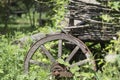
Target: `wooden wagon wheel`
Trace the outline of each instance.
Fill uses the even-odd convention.
[[[46,57],[49,61],[50,60],[51,63],[55,63],[57,59],[62,57],[63,54],[64,56],[64,50],[63,48],[65,47],[63,47],[65,43],[65,42],[69,42],[75,45],[75,46],[64,60],[66,62],[70,62],[74,56],[79,50],[85,55],[86,59],[82,60],[72,63],[70,63],[70,67],[73,67],[77,65],[80,66],[83,64],[86,64],[84,63],[88,62],[92,63],[93,67],[95,67],[94,61],[90,59],[91,52],[90,51],[84,43],[80,40],[68,34],[61,33],[57,34],[49,35],[41,39],[35,43],[33,45],[29,50],[26,56],[24,63],[24,69],[25,73],[28,73],[30,64],[35,62],[36,64],[38,63],[42,63],[44,62],[39,62],[32,60],[31,60],[36,51],[40,48],[42,51],[39,51],[44,53],[41,55],[45,55],[45,59]],[[49,52],[51,51],[46,49],[48,48],[45,47],[45,44],[51,45],[48,43],[53,41],[58,41],[57,46],[58,44],[57,50],[58,48],[58,52],[53,54],[54,53]]]

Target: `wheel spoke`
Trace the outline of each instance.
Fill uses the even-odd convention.
[[[76,46],[73,50],[65,61],[69,62],[79,49],[79,46]]]
[[[79,66],[84,64],[90,61],[89,59],[84,59],[84,60],[74,63],[71,65],[70,66],[70,67]]]
[[[58,45],[58,58],[60,58],[62,54],[62,40],[59,40]]]
[[[95,63],[94,63],[95,61],[91,59],[91,55],[90,55],[91,53],[87,46],[80,40],[76,38],[71,35],[62,33],[56,33],[58,34],[48,35],[47,35],[43,38],[42,38],[33,44],[29,50],[25,58],[24,65],[24,70],[27,75],[30,68],[28,67],[32,67],[29,65],[33,64],[33,66],[35,66],[34,64],[38,65],[42,67],[44,67],[44,69],[48,69],[47,68],[43,66],[46,65],[44,66],[48,65],[48,66],[55,62],[57,56],[58,57],[60,58],[61,57],[63,53],[62,51],[64,51],[61,49],[65,48],[63,46],[63,41],[70,42],[74,44],[75,45],[76,45],[74,49],[72,50],[67,58],[65,56],[64,60],[65,58],[65,61],[69,62],[74,62],[72,63],[70,65],[70,67],[78,66],[79,65],[86,64],[88,62],[93,61],[91,62],[93,67],[94,65],[95,67]],[[35,58],[32,56],[36,56],[34,54],[38,55],[36,53],[37,49],[41,48],[41,51],[44,53],[40,55],[41,58],[41,55],[47,55],[43,57],[48,58],[46,59],[50,61],[49,62],[41,61],[40,62],[36,60],[30,60]],[[57,54],[52,54],[52,51],[55,53],[57,52],[54,52],[53,49],[49,51],[45,46],[47,43],[48,45],[50,41],[52,44],[52,40],[53,42],[58,41],[57,48],[58,48],[58,52]],[[82,52],[86,57],[84,58],[88,58],[87,59],[79,61],[80,60],[76,60],[74,61],[74,55],[78,53],[77,52],[80,48]],[[73,60],[73,61],[70,60],[73,58]],[[56,42],[55,45],[56,47]],[[55,47],[50,47],[53,48]],[[67,48],[66,46],[65,49]],[[56,51],[56,48],[55,49]],[[80,55],[81,57],[81,54]],[[78,62],[75,62],[76,61]]]
[[[30,63],[33,64],[40,66],[49,66],[49,64],[45,64],[45,63],[34,60],[30,60]]]
[[[45,45],[42,45],[40,46],[42,50],[51,61],[54,62],[55,60],[48,50],[43,46]]]

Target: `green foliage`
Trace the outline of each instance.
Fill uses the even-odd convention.
[[[54,23],[54,25],[55,27],[59,25],[57,24],[59,24],[61,20],[63,20],[65,12],[66,12],[65,6],[68,4],[68,0],[54,0],[54,1],[56,4],[54,8],[51,10],[53,10],[55,14],[54,14],[52,18],[51,16],[51,18]]]
[[[99,70],[96,74],[98,80],[102,79],[107,80],[119,80],[120,78],[120,74],[119,76],[120,72],[120,61],[119,63],[120,57],[120,48],[119,50],[120,46],[119,43],[120,45],[120,36],[118,39],[112,40],[110,45],[106,48],[108,51],[107,53],[106,51],[107,56],[105,56],[105,60],[106,62],[102,68],[102,72],[100,71]],[[119,32],[118,35],[120,35]]]
[[[120,2],[118,1],[110,1],[109,3],[108,1],[108,6],[115,10],[120,11]]]
[[[117,33],[119,37],[118,38],[114,38],[114,40],[112,40],[110,45],[107,47],[106,48],[108,51],[109,49],[109,54],[120,54],[120,48],[119,50],[120,44],[120,32]]]
[[[2,80],[15,79],[15,77],[19,74],[17,73],[21,73],[19,69],[21,66],[22,68],[22,62],[20,61],[23,61],[23,54],[24,50],[21,50],[21,52],[18,46],[11,45],[11,41],[10,43],[7,38],[4,37],[6,36],[0,36],[1,37],[1,41],[0,42],[1,42],[0,47],[0,56],[1,60],[0,61],[1,61],[0,66],[0,70],[2,70],[2,73],[0,75],[0,79]]]
[[[67,5],[69,0],[44,0],[46,1],[40,0],[36,0],[39,1],[37,2],[41,4],[48,5],[46,6],[50,9],[46,11],[47,15],[48,18],[52,21],[52,25],[50,25],[48,26],[54,27],[58,27],[61,20],[63,20],[65,12],[66,12],[65,6]]]
[[[102,6],[106,6],[110,8],[112,10],[106,13],[104,10],[101,17],[103,20],[104,21],[114,23],[119,24],[119,19],[120,13],[119,15],[120,9],[120,2],[116,0],[111,0],[104,2],[105,1],[101,2],[105,5]],[[114,13],[115,12],[117,13]]]
[[[104,13],[101,17],[104,21],[109,22],[111,20],[113,19],[109,16],[111,15],[105,14]]]
[[[104,65],[102,69],[103,69],[103,72],[99,71],[96,73],[96,75],[98,79],[97,80],[103,79],[101,80],[105,79],[103,80],[119,80],[120,78],[120,74],[119,76],[120,72],[120,66],[119,59],[120,61],[120,56],[118,55],[119,56],[115,59],[117,59],[114,63],[108,62]]]
[[[23,64],[25,56],[29,48],[31,43],[28,41],[27,45],[26,43],[21,49],[20,45],[13,45],[12,42],[16,39],[20,38],[26,35],[21,32],[15,32],[15,36],[9,33],[9,35],[0,35],[0,80],[33,80],[37,78],[39,79],[37,80],[49,80],[47,75],[49,75],[49,71],[42,68],[40,68],[36,66],[31,66],[31,71],[29,75],[25,75],[23,71]],[[75,76],[74,75],[74,80],[81,80],[79,79],[86,80],[91,80],[94,78],[96,78],[96,80],[119,80],[120,78],[120,48],[120,38],[113,40],[110,45],[106,48],[108,52],[105,53],[108,54],[114,54],[117,56],[113,62],[111,62],[111,60],[113,59],[109,58],[110,61],[107,61],[106,62],[102,68],[102,71],[94,72],[93,70],[89,69],[90,65],[89,64],[81,67],[76,66],[76,67],[70,69],[70,70]],[[49,5],[52,7],[50,12],[48,12],[49,16],[53,23],[53,25],[54,27],[58,27],[59,23],[64,17],[65,11],[66,11],[64,7],[65,7],[66,4],[68,4],[68,0],[40,0],[38,1],[48,2],[48,6]],[[120,11],[120,3],[119,1],[112,0],[106,4],[114,10],[119,11]],[[110,13],[107,14],[104,14],[101,16],[103,20],[107,22],[111,22],[115,20],[115,18],[120,18],[120,16],[118,17],[112,17],[117,15]],[[45,26],[45,28],[39,28],[37,31],[48,33],[49,32],[54,32],[57,28],[50,28],[49,26]],[[65,49],[66,53],[64,56],[63,54],[63,59],[58,59],[58,62],[67,66],[71,66],[69,65],[71,64],[64,62],[64,58],[65,58],[69,55],[66,55],[69,52],[66,50]],[[0,9],[2,12],[0,11],[0,18],[4,13],[5,4],[4,6],[4,0],[0,0]],[[100,60],[99,64],[103,63],[103,59],[100,59]],[[50,49],[51,47],[52,46],[46,45],[46,47]],[[27,5],[28,2],[26,2],[26,4],[30,9],[31,5]],[[46,59],[42,59],[43,61],[47,62]],[[50,50],[52,51],[55,53],[57,52],[54,50]],[[35,57],[33,58],[39,58],[37,57],[39,56]],[[101,48],[99,47],[97,46],[97,48]],[[22,16],[25,17],[25,16],[27,15]],[[17,27],[19,27],[18,24]],[[35,30],[33,33],[35,32],[36,34]],[[55,44],[54,41],[53,44]],[[19,22],[22,20],[18,21]],[[25,21],[24,19],[23,21]],[[13,26],[12,24],[11,26]],[[119,32],[118,34],[120,34]],[[41,56],[40,58],[42,58]],[[35,69],[37,70],[34,70]]]
[[[30,45],[27,44],[30,44],[28,40],[28,42],[29,43],[25,44],[21,49],[19,45],[13,45],[12,42],[13,42],[15,37],[11,37],[13,38],[3,35],[1,36],[0,37],[0,63],[1,61],[0,66],[0,80],[34,80],[36,77],[37,76],[35,71],[32,71],[30,75],[25,75],[23,71],[24,71],[23,66],[23,64],[26,53],[27,52]],[[17,34],[16,37],[16,38],[20,38],[18,37],[23,36],[19,33],[15,33]],[[39,80],[44,80],[41,76]],[[44,76],[46,74],[41,75],[43,74],[40,75]]]

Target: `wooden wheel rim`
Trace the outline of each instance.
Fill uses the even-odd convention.
[[[60,33],[61,34],[57,34],[49,35],[39,40],[35,43],[34,43],[30,49],[29,50],[25,58],[24,65],[24,72],[27,73],[28,73],[29,69],[29,65],[30,63],[29,62],[35,52],[40,46],[41,45],[45,44],[47,42],[54,40],[66,40],[72,42],[78,46],[86,56],[87,58],[91,58],[90,57],[91,52],[90,51],[84,43],[80,40],[68,34]],[[95,65],[94,61],[92,61],[92,65],[93,63]],[[71,67],[73,66],[75,65],[71,65]],[[53,60],[52,60],[53,62],[55,61]]]

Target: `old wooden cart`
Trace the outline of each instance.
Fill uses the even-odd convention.
[[[64,62],[68,62],[70,64],[69,67],[70,68],[76,66],[76,65],[81,67],[81,65],[86,64],[90,62],[92,65],[92,69],[95,70],[96,70],[95,62],[91,56],[91,47],[99,43],[101,46],[101,48],[104,48],[106,43],[113,39],[116,39],[117,37],[116,33],[119,29],[120,31],[120,27],[113,22],[114,23],[105,22],[102,18],[98,17],[101,16],[104,12],[104,14],[110,12],[114,14],[119,14],[119,12],[115,11],[108,7],[103,6],[99,3],[91,0],[89,0],[93,2],[87,2],[87,0],[71,0],[71,2],[69,6],[68,5],[69,12],[67,15],[67,16],[69,19],[69,27],[65,27],[62,31],[62,32],[54,34],[49,34],[47,35],[43,38],[34,43],[29,50],[27,54],[25,59],[24,64],[25,73],[28,73],[30,68],[31,64],[37,64],[40,66],[44,66],[44,67],[46,70],[45,66],[52,65],[52,66],[50,69],[51,73],[55,76],[62,76],[71,77],[72,75],[73,74],[69,72],[68,66],[63,65],[62,63],[63,61],[61,60],[64,60]],[[86,46],[87,42],[91,42],[88,49],[88,46]],[[76,21],[80,22],[76,24]],[[58,72],[58,73],[56,72],[57,70]]]

